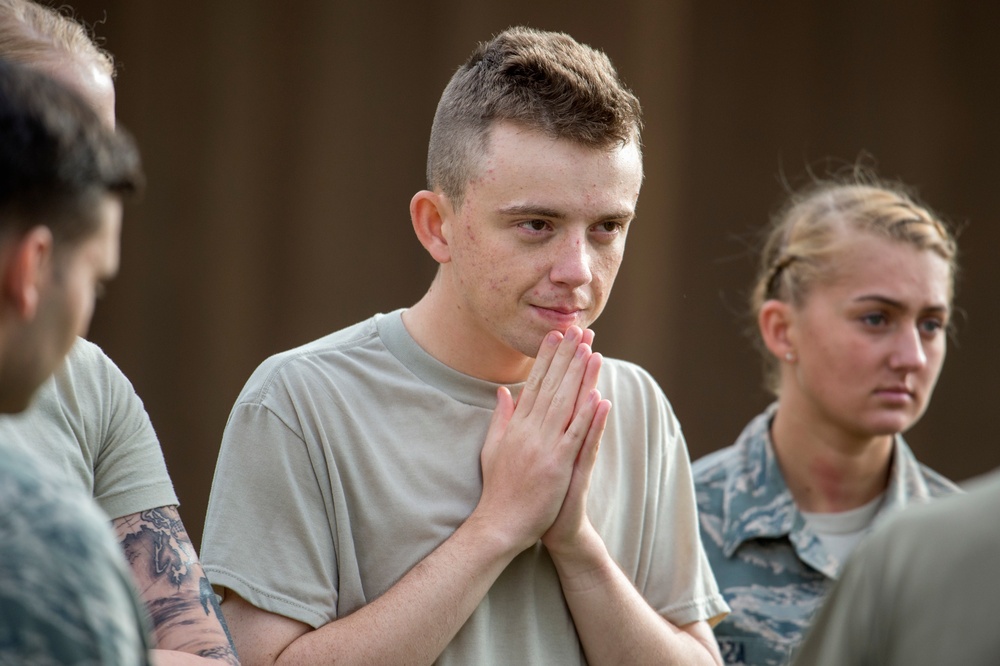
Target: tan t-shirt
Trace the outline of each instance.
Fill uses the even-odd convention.
[[[78,337],[65,361],[37,391],[29,408],[20,414],[0,416],[0,440],[29,450],[66,475],[68,481],[93,497],[104,512],[112,519],[154,508],[178,504],[157,437],[142,402],[123,373],[98,346]]]
[[[497,385],[457,373],[428,355],[406,332],[398,311],[381,315],[265,361],[251,377],[237,401],[226,426],[209,505],[201,554],[212,584],[231,589],[257,607],[318,627],[358,609],[380,595],[454,532],[473,510],[481,494],[480,452],[496,400]],[[714,618],[727,611],[700,544],[689,461],[679,426],[664,396],[650,376],[635,365],[606,358],[598,389],[614,403],[589,494],[588,513],[616,561],[655,610],[677,625]],[[440,664],[507,663],[571,664],[586,662],[551,559],[540,543],[515,558],[441,656]]]

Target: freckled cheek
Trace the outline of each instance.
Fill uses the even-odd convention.
[[[592,265],[591,270],[594,282],[608,286],[613,283],[616,277],[622,261],[622,254],[620,251],[603,255],[599,255],[596,260]]]
[[[489,277],[487,283],[491,291],[503,291],[507,290],[508,286],[511,282],[511,280],[509,276],[505,274],[498,274]]]

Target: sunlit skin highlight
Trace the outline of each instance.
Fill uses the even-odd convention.
[[[84,98],[110,127],[115,127],[115,92],[113,80],[105,67],[95,59],[82,59],[67,55],[61,56],[54,55],[51,61],[38,63],[38,69],[53,77]]]

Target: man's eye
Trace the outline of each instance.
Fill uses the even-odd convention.
[[[529,229],[533,231],[543,231],[547,228],[548,224],[545,220],[529,220],[519,224],[524,228]]]

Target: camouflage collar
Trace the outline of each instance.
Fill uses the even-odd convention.
[[[777,407],[775,402],[763,413],[754,418],[744,429],[735,444],[738,455],[739,467],[729,474],[723,496],[723,551],[730,558],[740,544],[748,540],[758,538],[777,538],[788,535],[793,528],[798,512],[776,460],[769,436],[769,426]]]
[[[747,425],[735,443],[737,465],[727,477],[723,500],[722,548],[727,557],[731,557],[743,542],[754,539],[788,538],[801,559],[831,577],[835,577],[840,563],[827,553],[819,540],[808,527],[794,502],[777,462],[768,431],[778,404],[774,403]],[[896,435],[889,482],[884,499],[873,525],[909,503],[925,501],[933,496],[926,477],[934,474],[921,466],[902,437]]]

